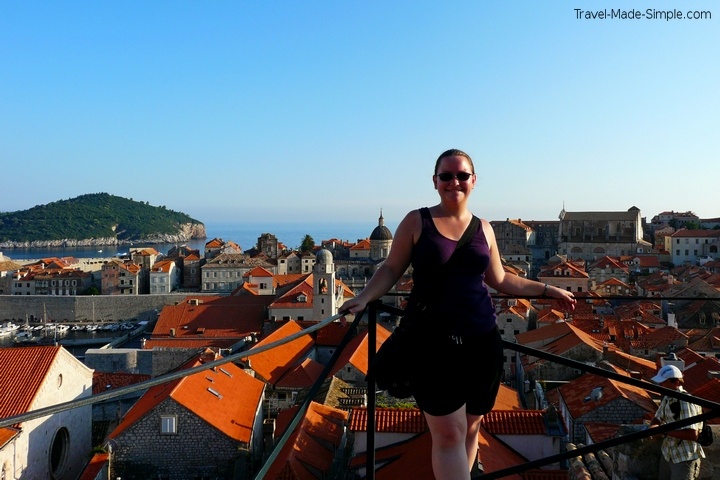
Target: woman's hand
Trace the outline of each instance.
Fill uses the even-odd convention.
[[[545,294],[547,296],[559,300],[561,305],[564,310],[572,312],[575,308],[577,302],[572,292],[559,288],[554,286],[548,285]]]

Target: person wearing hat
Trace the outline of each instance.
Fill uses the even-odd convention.
[[[661,456],[658,476],[658,480],[693,480],[698,478],[700,467],[700,459],[705,457],[704,451],[697,441],[702,422],[698,422],[677,430],[667,432],[661,446]],[[651,427],[689,418],[703,413],[700,406],[668,396],[664,396],[654,417],[651,422]],[[686,393],[682,387],[683,374],[675,365],[664,365],[651,380],[666,388]]]

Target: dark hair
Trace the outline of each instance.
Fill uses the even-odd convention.
[[[470,173],[475,173],[474,165],[472,160],[470,156],[466,153],[458,149],[449,149],[444,152],[440,155],[436,161],[434,170],[434,174],[438,174],[438,170],[441,160],[447,157],[454,156],[460,156],[465,157],[468,161],[471,167],[472,172]]]

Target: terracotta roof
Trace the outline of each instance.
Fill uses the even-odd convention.
[[[321,376],[324,366],[311,358],[306,358],[301,364],[293,366],[275,384],[275,388],[310,388]]]
[[[716,237],[720,238],[720,230],[696,230],[680,229],[670,236],[675,238],[678,237],[704,238],[711,238]]]
[[[338,346],[347,332],[349,327],[349,322],[344,326],[339,322],[331,322],[331,323],[322,328],[315,333],[316,343],[317,346]]]
[[[376,450],[376,480],[384,480],[410,479],[417,480],[434,480],[431,463],[431,437],[429,431],[417,435],[406,441],[392,444]],[[485,472],[490,472],[526,462],[527,460],[505,444],[494,437],[481,427],[478,440],[479,454],[482,459]],[[362,453],[351,460],[351,467],[356,468],[364,466],[366,453]],[[502,478],[521,480],[521,475],[512,475]]]
[[[350,247],[350,250],[370,250],[371,248],[370,241],[367,239],[363,239],[354,245]]]
[[[375,410],[376,433],[408,433],[413,434],[425,432],[428,428],[423,414],[418,408],[384,408],[380,407]],[[367,431],[368,411],[366,407],[360,407],[351,409],[349,430],[353,431]]]
[[[110,455],[107,453],[97,453],[93,455],[93,456],[85,467],[78,480],[95,480],[102,477],[99,476],[100,472],[105,469],[106,465],[108,464]]]
[[[353,366],[363,374],[367,374],[368,368],[368,348],[367,331],[359,334],[352,339],[340,355],[333,368],[330,373],[334,374],[344,367],[349,364]],[[390,336],[390,332],[378,323],[376,335],[376,352],[385,340]]]
[[[254,378],[232,363],[226,363],[225,365],[193,374],[149,389],[133,406],[125,415],[118,426],[108,437],[115,438],[150,412],[165,400],[171,398],[227,436],[241,442],[249,443],[252,437],[255,416],[263,396],[265,385],[262,381]],[[188,369],[204,364],[199,355],[179,368]]]
[[[32,347],[10,348],[0,348],[0,419],[28,412],[33,401],[49,370],[62,347],[58,346],[36,346]]]
[[[300,361],[305,358],[312,347],[314,342],[309,335],[304,335],[292,341],[247,358],[251,368],[271,385],[277,383],[286,372],[292,368]],[[302,331],[301,326],[291,320],[256,344],[250,351],[286,337],[292,334]]]
[[[708,382],[711,377],[710,372],[715,372],[720,371],[720,363],[716,358],[710,357],[705,357],[691,366],[686,363],[686,367],[683,373],[683,378],[684,388],[689,392],[693,394],[704,385]]]
[[[162,272],[166,273],[170,272],[175,265],[175,261],[170,259],[166,260],[162,260],[154,263],[152,269],[153,272]]]
[[[670,344],[678,340],[687,339],[687,336],[674,327],[665,326],[651,331],[636,340],[630,342],[633,347],[637,349],[665,349]]]
[[[595,339],[581,330],[567,322],[559,322],[537,329],[521,333],[515,336],[518,343],[556,355],[561,355],[578,346],[584,345],[599,352],[603,350],[602,342]],[[532,369],[532,365],[541,363],[546,361],[527,355],[522,355],[523,362],[530,362],[527,368]]]
[[[92,394],[94,395],[108,390],[120,388],[142,382],[151,379],[150,375],[142,374],[121,373],[107,372],[101,372],[95,371],[93,374],[93,379]]]
[[[313,402],[311,402],[304,417],[288,441],[284,445],[274,462],[267,471],[267,478],[287,480],[315,480],[319,478],[323,478],[330,473],[335,456],[335,451],[342,447],[348,416],[347,412]],[[294,415],[298,408],[292,408],[279,413],[276,437],[282,436],[288,424],[287,416]]]
[[[312,309],[313,305],[314,291],[312,283],[313,279],[311,274],[305,276],[301,281],[294,285],[288,290],[278,296],[275,301],[272,301],[271,308],[285,309],[291,308]],[[300,296],[305,297],[305,301],[299,301]]]
[[[649,393],[644,389],[604,377],[587,373],[559,387],[558,389],[573,419],[583,416],[601,406],[607,405],[616,400],[622,398],[636,405],[650,413],[655,413],[657,407]],[[597,401],[589,398],[592,391],[597,388],[601,389],[602,395]]]
[[[619,350],[609,350],[606,355],[606,360],[616,367],[625,372],[631,372],[635,371],[641,373],[641,378],[648,379],[655,375],[657,372],[657,367],[655,362],[632,355],[631,355]]]
[[[275,275],[274,274],[265,268],[261,267],[262,266],[257,266],[245,274],[245,276],[262,277],[272,277]]]
[[[692,335],[697,332],[697,329],[685,332],[689,337],[689,342],[688,347],[695,351],[709,352],[720,350],[720,327],[714,327],[710,329],[704,329],[698,339],[698,335]]]
[[[712,378],[693,392],[693,395],[708,400],[718,403],[720,403],[720,379],[716,378]],[[716,424],[720,424],[720,416],[710,419],[708,423]],[[706,411],[709,409],[703,409]]]
[[[583,425],[595,444],[615,437],[621,425],[616,424],[597,422],[584,422]]]
[[[183,348],[182,344],[197,346],[221,346],[228,347],[254,332],[261,332],[263,323],[267,316],[267,305],[271,297],[243,295],[233,296],[189,296],[177,305],[170,305],[163,308],[153,330],[151,340],[146,343],[145,349],[157,345],[179,348]]]
[[[544,417],[545,412],[541,410],[494,410],[484,415],[481,422],[482,426],[490,433],[496,435],[547,435],[547,430]]]
[[[518,391],[501,383],[500,386],[493,409],[502,410],[518,410],[523,409],[520,399]]]

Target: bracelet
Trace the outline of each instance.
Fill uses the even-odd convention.
[[[541,296],[545,296],[547,292],[548,288],[548,284],[546,283],[545,282],[543,291],[541,295]]]

